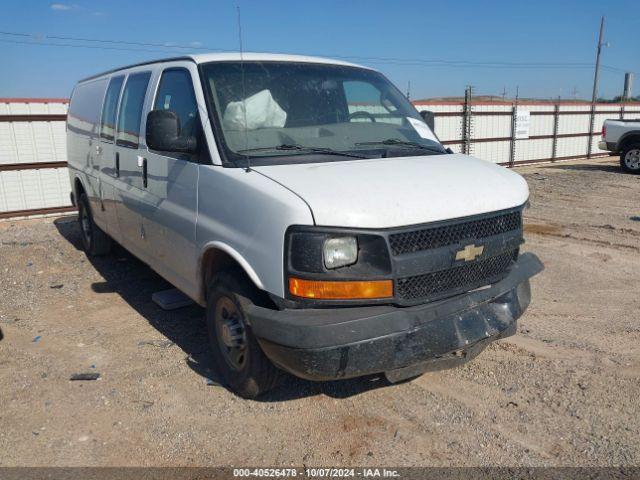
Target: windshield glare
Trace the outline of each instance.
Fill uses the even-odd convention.
[[[406,156],[408,148],[418,151],[411,154],[444,153],[443,148],[412,105],[383,75],[369,69],[328,64],[247,61],[243,62],[216,62],[203,65],[202,72],[217,125],[222,134],[222,143],[227,156],[233,161],[242,158],[275,158],[282,163],[302,155],[318,155],[318,149],[353,153],[383,151],[379,156]]]

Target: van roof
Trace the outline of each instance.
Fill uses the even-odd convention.
[[[321,57],[271,53],[265,53],[243,52],[242,59],[248,61],[271,61],[292,62],[311,63],[332,64],[367,68],[359,65],[343,61]],[[197,64],[218,61],[241,61],[241,56],[239,52],[227,52],[225,53],[206,53],[189,55]]]
[[[234,61],[270,61],[327,64],[357,67],[370,69],[371,68],[343,61],[320,57],[298,55],[267,53],[243,52],[242,55],[238,52],[226,52],[222,53],[207,53],[189,54],[176,57],[169,57],[128,65],[103,72],[80,80],[82,82],[101,77],[116,72],[139,66],[183,60],[192,61],[197,64],[213,62]]]

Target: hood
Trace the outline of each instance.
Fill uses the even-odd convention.
[[[295,164],[251,167],[296,193],[310,205],[316,225],[361,228],[384,228],[410,225],[486,213],[518,206],[526,202],[529,194],[527,182],[517,173],[492,163],[462,154],[386,158],[306,164]]]

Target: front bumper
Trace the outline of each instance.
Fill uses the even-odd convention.
[[[449,367],[467,361],[476,355],[490,342],[515,333],[516,321],[530,304],[530,291],[529,278],[543,270],[543,265],[535,255],[525,252],[512,267],[507,277],[493,285],[451,298],[413,307],[380,306],[320,309],[274,310],[253,306],[248,311],[249,320],[253,331],[266,355],[279,367],[299,377],[314,380],[326,380],[353,377],[389,371],[388,377],[398,379],[416,375],[424,371]]]

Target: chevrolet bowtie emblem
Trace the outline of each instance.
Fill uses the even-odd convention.
[[[471,261],[475,259],[482,254],[484,250],[484,246],[475,246],[475,244],[471,244],[466,246],[461,250],[456,252],[455,260],[463,260],[466,262]]]

